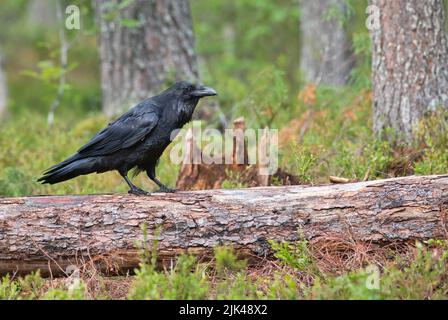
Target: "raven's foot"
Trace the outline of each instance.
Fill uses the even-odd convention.
[[[127,191],[129,192],[127,193],[139,196],[148,195],[150,195],[150,193],[139,188],[136,187]]]
[[[177,189],[167,188],[169,187],[161,186],[163,187],[159,187],[161,188],[153,192],[160,193],[174,193],[178,190]]]

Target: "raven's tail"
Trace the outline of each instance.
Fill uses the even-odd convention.
[[[42,177],[37,180],[43,184],[50,183],[48,184],[53,184],[68,180],[78,176],[88,174],[97,171],[95,168],[96,161],[97,159],[91,157],[87,158],[78,159],[76,160],[72,157],[52,167],[46,171]]]

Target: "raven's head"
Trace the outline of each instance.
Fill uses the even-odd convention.
[[[212,88],[197,84],[195,84],[185,81],[180,81],[171,86],[167,91],[177,96],[181,100],[186,102],[189,101],[195,101],[197,102],[200,98],[208,96],[212,96],[217,95],[217,92]]]

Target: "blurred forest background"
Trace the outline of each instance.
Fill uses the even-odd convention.
[[[247,128],[273,128],[279,130],[280,167],[303,184],[328,183],[331,176],[357,181],[416,174],[446,174],[448,170],[448,70],[447,23],[448,0],[278,0],[274,1],[246,0],[231,1],[213,0],[2,0],[0,6],[0,196],[52,194],[125,193],[128,187],[117,173],[84,176],[54,186],[40,185],[36,181],[43,170],[72,154],[109,121],[136,102],[156,93],[178,79],[197,80],[219,91],[218,98],[201,102],[195,113],[204,126],[220,129],[233,126],[236,119],[244,117]],[[291,243],[270,243],[275,259],[263,259],[258,266],[248,266],[229,248],[216,248],[212,264],[199,263],[193,256],[181,255],[171,270],[158,270],[155,264],[157,252],[148,253],[147,242],[142,243],[142,263],[133,276],[104,278],[94,269],[82,269],[81,279],[42,279],[37,272],[21,278],[8,275],[0,279],[0,299],[106,299],[110,298],[159,299],[446,299],[448,290],[447,273],[448,245],[445,240],[429,240],[424,243],[377,246],[348,239],[330,239],[319,246],[311,246],[306,239]],[[158,166],[158,177],[170,186],[175,186],[181,169],[168,160],[169,148]],[[243,171],[227,172],[219,187],[230,188],[252,186]],[[65,9],[74,4],[80,11],[80,30],[65,28],[66,19],[74,12]],[[364,267],[373,265],[381,269],[381,289],[373,290],[367,286],[372,274]],[[150,190],[156,187],[145,177],[139,176],[136,184]],[[267,184],[283,184],[284,180],[271,178]],[[381,18],[373,8],[369,5],[381,6]]]
[[[126,186],[116,173],[86,176],[55,186],[42,186],[35,182],[43,170],[69,156],[118,113],[145,97],[154,94],[179,78],[195,79],[213,87],[219,92],[218,103],[211,101],[198,105],[197,115],[207,127],[232,127],[233,120],[244,116],[248,128],[278,128],[280,133],[280,167],[298,178],[301,183],[327,183],[330,176],[340,176],[354,181],[412,174],[446,173],[448,161],[445,108],[432,108],[429,117],[417,117],[401,112],[395,118],[389,109],[391,125],[381,124],[372,100],[394,107],[384,91],[385,100],[372,96],[372,78],[382,86],[380,77],[372,77],[372,36],[366,26],[368,0],[310,1],[258,1],[254,0],[222,1],[195,0],[174,2],[152,1],[94,1],[88,0],[66,1],[19,0],[0,2],[0,42],[2,95],[0,129],[0,195],[53,194],[111,192],[126,192]],[[166,152],[157,171],[162,181],[174,186],[180,169],[170,162]],[[63,28],[68,15],[64,9],[75,4],[80,10],[80,30]],[[249,186],[236,175],[229,175],[222,187]],[[408,138],[409,126],[401,129],[399,117],[412,117],[412,138]],[[446,5],[446,1],[431,1],[436,16]],[[137,183],[151,190],[155,187],[144,177],[139,177]],[[411,89],[390,83],[392,94]],[[403,131],[403,135],[390,134],[390,128]],[[394,70],[401,73],[404,63]],[[437,84],[431,83],[435,91],[440,90]],[[150,15],[160,10],[160,17]]]

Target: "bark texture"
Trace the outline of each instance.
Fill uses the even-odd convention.
[[[306,81],[318,84],[320,83],[330,85],[342,85],[347,82],[354,61],[351,52],[351,46],[347,34],[342,25],[331,12],[338,12],[343,14],[347,9],[343,0],[300,0],[301,20],[301,67]]]
[[[8,93],[6,77],[6,73],[4,67],[4,63],[2,53],[0,47],[0,119],[2,116],[6,111],[6,106],[8,97]]]
[[[388,128],[392,128],[398,139],[402,142],[411,142],[413,138],[413,129],[426,113],[434,111],[439,107],[448,108],[448,50],[446,37],[444,8],[442,0],[396,0],[392,1],[384,0],[371,0],[370,4],[377,6],[380,10],[380,29],[371,29],[372,51],[373,111],[375,132],[380,135]]]
[[[124,7],[121,0],[95,0],[97,16],[101,31],[99,37],[99,41],[101,65],[101,77],[103,100],[103,111],[108,115],[115,115],[122,112],[136,103],[159,92],[169,82],[176,80],[197,80],[198,76],[196,56],[194,50],[194,37],[188,0],[136,0]]]
[[[70,265],[78,265],[84,261],[92,261],[105,268],[117,270],[135,267],[139,263],[135,243],[142,240],[141,224],[147,224],[149,243],[158,239],[158,258],[165,263],[182,252],[192,252],[206,257],[216,245],[233,245],[241,254],[263,256],[270,254],[269,240],[298,240],[300,230],[306,238],[312,241],[323,241],[330,236],[344,236],[356,241],[384,242],[447,237],[446,206],[448,202],[448,175],[436,176],[407,177],[356,183],[325,186],[297,186],[181,192],[174,194],[156,194],[146,197],[123,195],[55,196],[11,198],[0,198],[0,273],[16,272],[22,273],[40,269],[45,273],[51,268],[53,274],[60,273]]]

